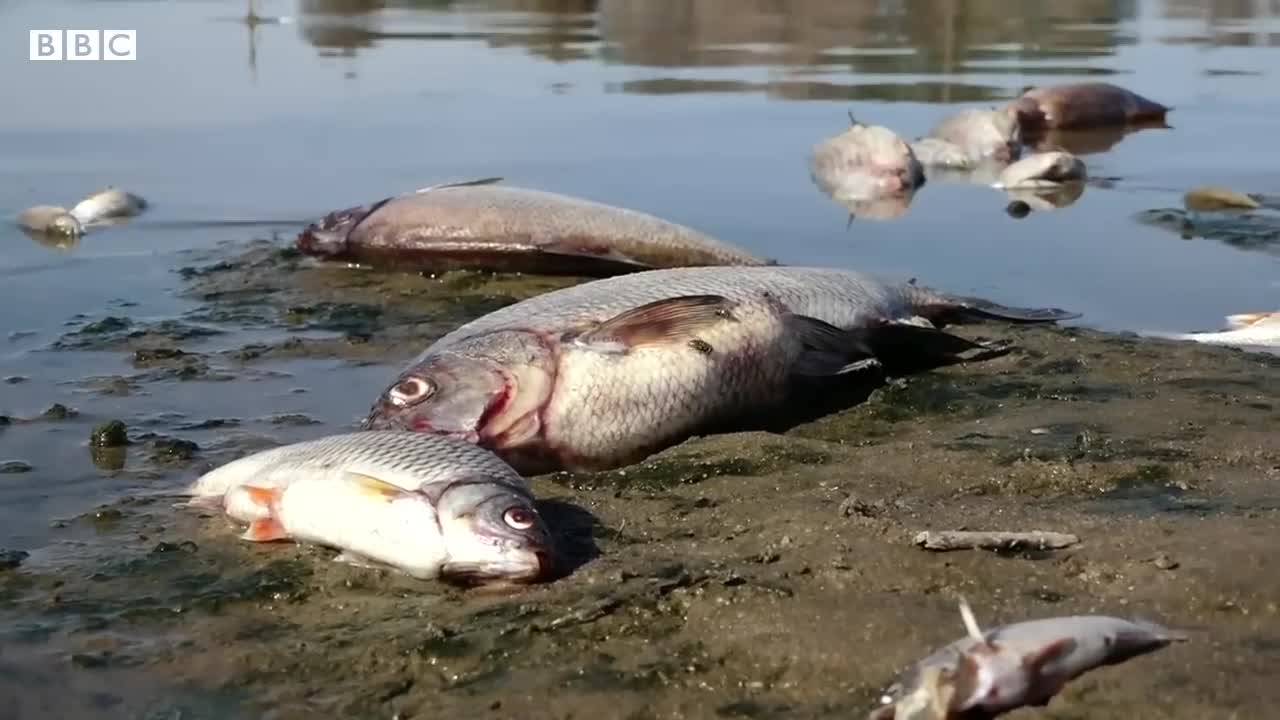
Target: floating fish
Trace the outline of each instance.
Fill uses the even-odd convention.
[[[977,163],[973,157],[961,147],[952,142],[932,137],[923,137],[912,143],[911,147],[916,156],[922,164],[928,167],[941,167],[959,170],[972,169]]]
[[[850,115],[851,127],[840,134],[822,141],[811,150],[810,169],[812,179],[827,195],[858,199],[873,200],[887,196],[910,194],[925,183],[924,169],[908,143],[887,127],[862,124]]]
[[[536,581],[547,576],[554,566],[550,536],[524,480],[498,457],[472,444],[438,436],[392,431],[340,434],[274,448],[240,458],[206,473],[188,488],[194,504],[217,507],[236,520],[249,524],[242,538],[257,542],[284,540],[316,543],[343,550],[340,559],[358,565],[393,567],[413,577],[469,584]]]
[[[718,265],[768,265],[774,262],[697,231],[641,212],[544,191],[498,185],[500,177],[432,186],[365,205],[332,212],[297,236],[297,247],[307,255],[389,269],[437,272],[468,270],[560,275],[609,276],[662,267]]]
[[[981,632],[968,603],[959,604],[968,635],[938,650],[903,672],[882,698],[882,706],[869,714],[869,720],[901,720],[906,716],[918,720],[989,720],[1022,706],[1045,706],[1072,680],[1089,671],[1122,662],[1188,639],[1187,635],[1150,622],[1096,615],[1059,617],[1020,622]]]
[[[107,224],[140,214],[148,207],[148,203],[141,197],[127,191],[109,186],[92,193],[75,205],[69,212],[84,226]]]
[[[1050,151],[1030,155],[1010,165],[1002,171],[994,187],[1008,189],[1054,188],[1070,182],[1083,182],[1087,176],[1085,165],[1080,159],[1069,153],[1060,151]]]
[[[1018,159],[1021,152],[1021,140],[1017,120],[1008,113],[995,110],[970,108],[957,112],[942,119],[924,137],[947,142],[963,151],[973,163],[994,162],[1000,164],[1007,164]]]
[[[56,206],[41,205],[30,208],[19,213],[16,218],[17,225],[25,231],[45,236],[55,236],[71,238],[77,238],[84,234],[84,228],[77,218],[64,208]]]
[[[597,470],[627,465],[712,427],[732,429],[789,407],[804,387],[822,387],[865,371],[894,373],[1008,352],[1007,347],[977,343],[936,329],[931,323],[992,319],[1016,322],[1054,322],[1079,316],[1062,310],[1009,308],[982,299],[954,297],[910,283],[889,283],[858,272],[837,269],[779,268],[690,268],[659,270],[591,282],[540,295],[487,314],[449,333],[430,346],[380,393],[363,426],[370,429],[397,428],[450,435],[491,448],[524,474],[566,469]]]
[[[1087,82],[1029,89],[1007,106],[1006,111],[1017,119],[1024,133],[1052,129],[1083,129],[1134,124],[1163,123],[1167,113],[1171,108],[1143,97],[1126,89],[1105,82]]]

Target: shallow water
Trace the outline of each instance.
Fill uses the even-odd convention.
[[[70,519],[119,498],[172,488],[224,456],[351,425],[400,361],[453,322],[543,287],[537,283],[474,289],[474,302],[452,303],[452,289],[396,286],[430,329],[377,340],[378,351],[324,352],[326,338],[360,335],[370,322],[341,315],[379,304],[386,328],[406,321],[376,291],[324,298],[339,304],[276,315],[271,307],[316,304],[341,270],[322,271],[311,283],[282,283],[284,300],[232,302],[234,282],[209,289],[177,271],[236,258],[255,239],[286,245],[302,222],[328,211],[444,180],[501,175],[508,181],[641,209],[712,233],[788,264],[823,264],[917,277],[931,285],[1014,304],[1062,306],[1085,314],[1080,323],[1097,329],[1182,331],[1215,328],[1226,314],[1280,307],[1280,243],[1273,228],[1249,243],[1190,236],[1139,217],[1149,210],[1180,208],[1185,190],[1206,183],[1277,196],[1280,184],[1273,148],[1275,115],[1280,109],[1280,2],[771,2],[734,0],[399,2],[261,0],[255,12],[284,22],[245,23],[242,2],[18,0],[0,6],[6,28],[117,27],[138,29],[139,60],[129,63],[33,63],[11,57],[0,88],[11,101],[0,116],[0,331],[0,416],[0,462],[23,461],[30,471],[0,474],[0,547],[31,552],[30,567],[81,569],[114,539],[76,532]],[[1093,176],[1110,179],[1064,209],[1012,219],[1003,194],[979,185],[935,179],[892,222],[855,218],[812,185],[807,166],[810,147],[847,126],[847,111],[913,138],[954,108],[1000,103],[1028,85],[1090,78],[1113,81],[1174,107],[1168,129],[1140,131],[1085,159]],[[6,219],[31,204],[71,204],[105,183],[145,195],[152,208],[133,223],[95,231],[67,248],[35,243]],[[137,442],[121,457],[94,457],[87,447],[91,427],[112,417],[124,420]],[[147,431],[196,442],[196,462],[155,460]],[[134,349],[169,346],[201,354],[197,365],[133,359]],[[75,334],[107,317],[126,318],[130,327]],[[241,361],[245,347],[277,348],[266,361]],[[72,418],[38,418],[54,402],[74,409]],[[280,353],[283,338],[318,344]]]

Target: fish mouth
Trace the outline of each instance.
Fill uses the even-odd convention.
[[[479,444],[479,434],[475,431],[442,428],[434,426],[429,420],[419,417],[414,417],[407,419],[401,419],[379,407],[373,411],[360,422],[359,430],[366,431],[400,430],[446,437],[453,439],[462,440],[471,444]]]
[[[552,579],[557,567],[553,554],[544,549],[520,551],[515,555],[519,558],[504,562],[446,562],[440,569],[439,576],[442,581],[462,587],[495,587],[532,584]]]

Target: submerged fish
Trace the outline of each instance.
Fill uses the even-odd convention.
[[[1022,706],[1045,706],[1068,682],[1093,669],[1116,664],[1187,639],[1187,635],[1152,623],[1098,615],[1057,617],[1015,623],[982,632],[966,602],[960,607],[968,635],[932,653],[903,673],[882,698],[883,706],[870,714],[870,720],[888,720],[904,715],[925,720],[989,720]],[[903,707],[932,707],[930,714],[896,712]],[[944,703],[922,702],[921,695],[944,699]]]
[[[84,230],[78,219],[64,208],[56,206],[40,205],[25,210],[19,213],[16,218],[17,224],[26,231],[43,235],[60,236],[76,238],[84,234]]]
[[[925,182],[924,170],[909,144],[887,127],[861,124],[850,115],[851,126],[839,135],[824,140],[811,150],[810,171],[813,181],[828,195],[861,200],[873,200],[887,196],[911,194]]]
[[[400,428],[454,436],[492,449],[524,474],[563,469],[606,469],[636,461],[708,428],[737,428],[789,406],[801,388],[827,385],[862,370],[895,372],[922,364],[943,364],[1008,351],[942,332],[929,324],[987,318],[1019,322],[1049,322],[1079,317],[1063,310],[1010,308],[979,299],[954,297],[909,283],[889,283],[855,271],[815,268],[691,268],[659,270],[591,282],[533,297],[485,315],[440,338],[412,362],[379,396],[364,423],[365,428]]]
[[[250,524],[243,538],[259,542],[288,539],[321,544],[343,550],[342,560],[358,564],[381,563],[422,579],[438,578],[458,583],[531,582],[546,576],[553,566],[551,540],[523,478],[494,455],[474,445],[439,436],[390,431],[341,434],[274,448],[243,457],[206,473],[187,490],[197,504],[218,506],[234,519]]]
[[[942,119],[927,133],[925,137],[947,142],[963,151],[974,163],[993,162],[1004,164],[1017,160],[1021,152],[1020,135],[1017,122],[1011,115],[1002,111],[971,108],[957,112]]]
[[[1110,83],[1098,82],[1086,82],[1029,89],[1007,106],[1007,111],[1017,119],[1024,132],[1051,129],[1081,129],[1147,123],[1163,122],[1170,108]]]
[[[139,196],[120,189],[109,186],[92,193],[75,205],[70,212],[84,226],[106,223],[138,215],[147,207],[147,202]]]
[[[1194,341],[1207,344],[1224,345],[1236,347],[1280,347],[1280,311],[1268,312],[1245,313],[1230,315],[1225,318],[1226,330],[1211,332],[1171,333],[1148,333],[1149,336],[1178,340]]]
[[[298,235],[297,248],[309,255],[379,267],[423,271],[473,270],[567,275],[608,276],[661,267],[720,265],[769,265],[773,262],[692,229],[641,212],[543,191],[497,185],[500,177],[433,186],[366,205],[333,212]]]
[[[931,137],[923,137],[910,145],[916,156],[923,165],[931,167],[941,167],[959,170],[972,169],[977,163],[965,149],[949,141]]]
[[[1050,151],[1030,155],[1010,165],[1002,171],[994,187],[1009,189],[1052,188],[1070,182],[1081,182],[1086,178],[1087,172],[1083,162],[1070,153],[1059,151]]]

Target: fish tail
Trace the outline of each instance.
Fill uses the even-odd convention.
[[[1083,314],[1058,308],[1028,308],[1008,306],[976,297],[949,296],[923,287],[913,285],[908,288],[908,299],[914,311],[934,322],[949,323],[981,322],[994,320],[1022,324],[1054,323],[1079,318]]]
[[[297,237],[296,244],[299,250],[308,255],[335,257],[346,254],[348,244],[348,239],[357,226],[374,212],[392,199],[389,197],[374,203],[330,212],[319,221],[308,225]]]

